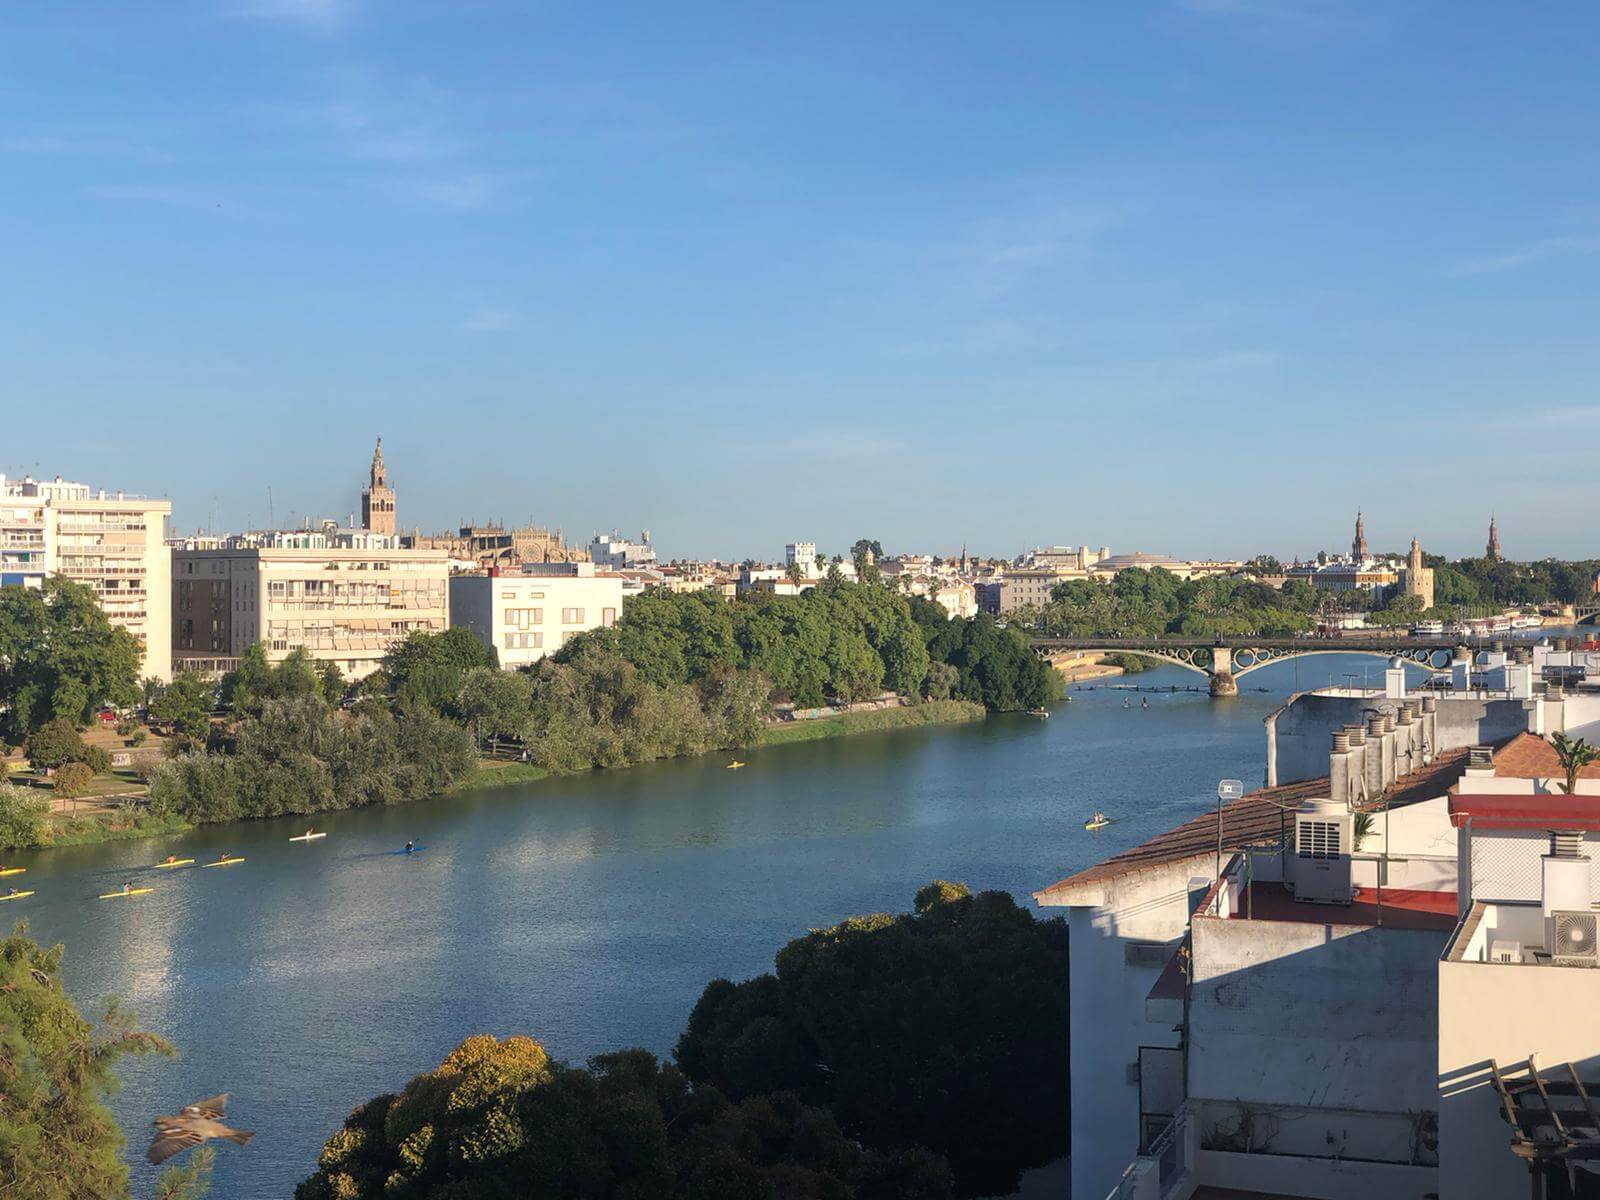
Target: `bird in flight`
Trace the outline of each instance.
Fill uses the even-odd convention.
[[[222,1138],[243,1146],[254,1136],[253,1132],[234,1130],[221,1123],[228,1094],[224,1093],[183,1106],[178,1115],[156,1117],[153,1123],[157,1131],[148,1152],[148,1161],[158,1164],[180,1152],[214,1138]]]

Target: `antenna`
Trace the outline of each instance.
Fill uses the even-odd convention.
[[[272,489],[270,485],[267,488],[267,494],[269,514],[268,523],[269,528],[274,527],[273,500]]]

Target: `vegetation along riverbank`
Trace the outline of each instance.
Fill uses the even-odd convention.
[[[0,847],[41,846],[169,832],[197,824],[407,802],[462,789],[698,754],[974,718],[985,712],[1036,709],[1059,695],[1060,681],[1019,635],[988,618],[950,619],[937,604],[834,578],[799,596],[755,595],[730,604],[710,595],[651,591],[629,599],[617,625],[578,635],[529,671],[500,672],[491,651],[464,629],[413,635],[388,654],[383,669],[353,686],[299,650],[274,665],[257,644],[218,685],[188,674],[165,686],[146,684],[142,714],[163,748],[145,767],[149,802],[72,821],[24,789],[0,793]],[[138,692],[122,655],[90,679],[71,679],[71,663],[43,664],[26,696],[7,709],[37,760],[47,742],[54,788],[79,773],[95,777],[90,751],[75,749],[73,726],[87,722],[99,706]],[[901,698],[898,706],[793,722],[774,721],[775,704],[801,709],[861,702],[887,693]],[[70,595],[72,622],[105,624],[99,611]],[[515,764],[484,763],[484,746],[517,747]]]

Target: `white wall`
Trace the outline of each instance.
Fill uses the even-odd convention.
[[[1443,961],[1439,965],[1438,1079],[1440,1123],[1441,1195],[1454,1200],[1495,1200],[1528,1194],[1528,1173],[1521,1160],[1511,1154],[1511,1129],[1500,1115],[1499,1100],[1487,1073],[1490,1060],[1514,1071],[1534,1052],[1545,1069],[1571,1062],[1591,1087],[1600,1069],[1600,971],[1578,968]]]
[[[1133,942],[1175,943],[1185,932],[1189,908],[1189,880],[1214,871],[1214,859],[1196,858],[1105,882],[1097,906],[1072,906],[1069,918],[1072,1130],[1071,1143],[1072,1196],[1101,1200],[1116,1184],[1139,1149],[1139,1086],[1129,1073],[1141,1045],[1176,1046],[1179,1038],[1168,1023],[1153,1024],[1145,1020],[1145,999],[1164,964],[1165,954],[1148,966],[1129,965],[1127,946]]]

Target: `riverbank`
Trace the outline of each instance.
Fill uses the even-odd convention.
[[[943,700],[896,708],[844,713],[825,718],[777,723],[768,726],[754,749],[886,730],[975,721],[987,716],[983,706],[969,701]],[[69,818],[53,814],[40,841],[4,849],[40,849],[148,838],[181,833],[195,826],[179,817],[159,817],[140,808],[124,806]],[[561,774],[536,765],[516,761],[482,759],[472,773],[436,795],[449,795],[528,784]]]

